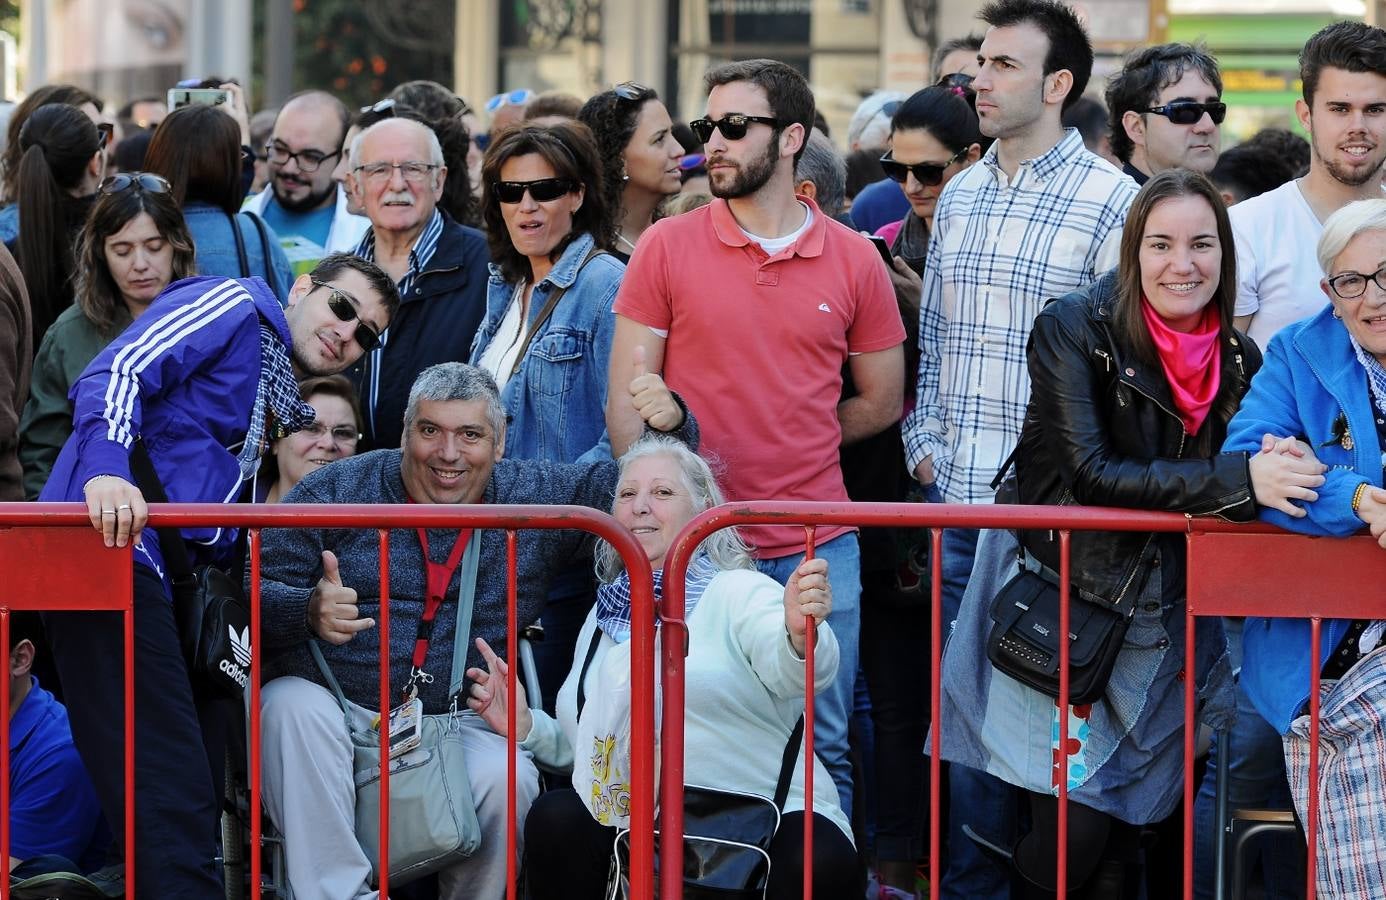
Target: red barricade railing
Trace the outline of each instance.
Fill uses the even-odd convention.
[[[282,505],[158,504],[151,506],[149,527],[248,527],[252,645],[249,730],[250,826],[250,880],[252,896],[259,897],[262,886],[260,760],[260,557],[262,528],[377,528],[380,536],[380,699],[382,711],[391,708],[389,676],[389,529],[462,528],[505,529],[507,533],[508,627],[506,660],[517,660],[516,595],[517,531],[579,529],[606,540],[619,552],[632,576],[632,729],[635,734],[654,734],[654,606],[649,563],[636,538],[607,514],[586,507],[494,505]],[[107,550],[90,524],[85,508],[75,504],[8,504],[0,504],[0,566],[6,574],[6,590],[0,598],[0,646],[8,647],[9,610],[105,609],[125,611],[125,834],[134,834],[133,624],[132,550]],[[650,741],[633,749],[631,764],[631,885],[635,897],[653,897],[654,755]],[[0,864],[5,878],[0,883],[0,900],[9,899],[8,689],[0,691]],[[515,706],[508,705],[507,827],[509,900],[517,896],[514,844],[516,810]],[[380,835],[389,835],[389,766],[381,766]],[[125,841],[127,896],[135,897],[134,839]],[[381,896],[388,894],[388,838],[382,838],[379,854]],[[388,716],[380,717],[381,759],[389,758]],[[515,697],[517,666],[510,665],[507,676],[508,697]],[[82,566],[69,564],[80,553]]]
[[[1322,618],[1386,618],[1386,602],[1360,589],[1377,575],[1386,576],[1386,555],[1369,536],[1341,539],[1304,537],[1262,525],[1238,525],[1215,519],[1195,519],[1181,514],[1100,508],[890,503],[763,502],[729,504],[701,513],[680,532],[667,556],[660,619],[666,632],[663,643],[660,814],[662,851],[679,860],[683,838],[684,660],[689,636],[684,618],[684,576],[698,545],[714,532],[728,527],[793,524],[806,526],[808,553],[812,553],[814,528],[829,525],[930,528],[932,556],[932,615],[930,769],[930,896],[940,896],[941,870],[940,728],[942,634],[941,595],[942,529],[1052,529],[1059,533],[1061,557],[1060,707],[1069,705],[1069,555],[1071,531],[1143,531],[1187,534],[1188,576],[1186,609],[1185,760],[1195,758],[1195,616],[1258,616],[1310,618],[1312,659],[1318,659]],[[1193,897],[1193,767],[1185,765],[1183,897]],[[1063,897],[1067,884],[1067,778],[1059,778],[1057,894]],[[812,750],[805,753],[805,845],[804,898],[811,898]],[[1318,783],[1319,673],[1311,665],[1309,769]],[[1307,897],[1313,900],[1318,803],[1316,790],[1310,792],[1306,813],[1308,856]],[[662,900],[679,900],[683,895],[681,866],[665,864],[661,869]],[[806,664],[806,706],[812,707],[812,655]],[[1059,746],[1068,744],[1068,716],[1059,716]]]

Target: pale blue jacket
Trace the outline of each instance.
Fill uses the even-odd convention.
[[[1363,481],[1380,488],[1383,476],[1382,452],[1365,371],[1357,359],[1344,323],[1333,317],[1331,305],[1316,315],[1283,328],[1270,342],[1262,365],[1230,425],[1224,451],[1258,453],[1264,433],[1299,437],[1311,446],[1320,460],[1330,467],[1315,502],[1301,504],[1308,515],[1296,519],[1274,509],[1260,508],[1259,518],[1282,528],[1311,535],[1347,537],[1364,527],[1352,507],[1352,496]],[[1285,734],[1310,698],[1310,628],[1308,620],[1250,617],[1245,624],[1242,683],[1257,710],[1280,732]],[[1346,620],[1325,620],[1322,631],[1320,669],[1351,624]],[[1343,441],[1344,426],[1351,439]]]
[[[506,457],[561,462],[594,461],[610,457],[609,445],[605,440],[605,411],[609,359],[614,332],[613,304],[626,267],[610,253],[598,254],[582,268],[582,262],[593,245],[593,237],[583,233],[566,248],[547,276],[533,290],[527,315],[532,324],[556,288],[566,289],[552,313],[535,334],[515,374],[501,393],[507,416]],[[493,262],[487,287],[486,314],[472,345],[469,362],[477,365],[500,325],[516,288],[514,283],[505,281]]]

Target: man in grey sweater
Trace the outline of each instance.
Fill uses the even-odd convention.
[[[263,785],[267,810],[285,837],[289,881],[297,898],[373,898],[371,865],[355,839],[352,752],[342,712],[309,651],[313,638],[364,728],[370,727],[379,698],[377,614],[380,592],[378,537],[373,529],[268,529],[263,536],[262,599],[266,686],[262,694]],[[503,459],[506,423],[494,381],[485,372],[458,362],[426,368],[410,390],[401,450],[379,450],[337,462],[307,476],[285,497],[285,502],[344,503],[578,504],[608,510],[618,473],[614,460],[585,465]],[[394,529],[390,541],[391,689],[398,698],[409,683],[432,570],[438,580],[453,562],[420,667],[427,676],[413,680],[426,715],[447,712],[461,567],[450,552],[461,539],[456,531]],[[440,873],[441,897],[487,900],[504,896],[506,880],[506,742],[462,705],[463,748],[483,836],[481,848],[465,862]],[[538,619],[551,570],[591,549],[591,538],[578,531],[520,531],[517,537],[517,619],[522,628]],[[507,570],[504,532],[477,531],[480,554],[470,635],[495,643],[505,641]],[[672,433],[696,448],[697,424],[656,375],[644,375],[630,384],[631,398],[649,426]],[[526,751],[518,752],[516,853],[528,807],[538,790],[537,773]],[[473,644],[467,665],[485,665]]]

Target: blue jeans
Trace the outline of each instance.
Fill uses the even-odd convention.
[[[949,803],[947,865],[941,880],[941,896],[947,900],[1010,900],[1010,879],[963,834],[962,825],[968,825],[981,836],[1003,847],[1011,848],[1017,837],[1016,813],[1020,793],[1017,788],[987,773],[959,765],[948,765]],[[974,529],[950,528],[944,531],[942,541],[942,612],[945,647],[953,629],[970,575],[980,532]],[[927,502],[943,502],[936,483],[924,489]]]
[[[858,645],[860,626],[860,552],[856,532],[849,532],[816,546],[815,557],[827,560],[829,580],[832,592],[832,609],[828,621],[839,646],[840,661],[834,683],[815,698],[815,750],[836,784],[842,809],[849,820],[852,814],[853,787],[848,737],[848,721],[853,709],[853,698],[858,666]],[[756,562],[760,571],[784,585],[804,559],[804,553],[762,560]]]
[[[1228,812],[1240,808],[1292,808],[1280,735],[1256,710],[1238,683],[1236,722],[1225,732],[1219,734],[1208,755],[1206,772],[1195,801],[1195,898],[1209,900],[1214,896],[1216,841],[1221,838],[1216,825],[1216,776],[1218,755],[1225,751],[1229,754]],[[1266,900],[1292,900],[1303,894],[1305,853],[1302,841],[1287,836],[1273,835],[1261,838],[1253,850],[1253,861],[1259,857],[1264,877]],[[1234,669],[1241,669],[1243,619],[1224,619],[1224,628]],[[1229,855],[1226,863],[1229,880],[1232,862]]]

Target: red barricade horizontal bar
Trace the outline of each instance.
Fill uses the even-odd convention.
[[[1362,586],[1386,584],[1386,552],[1368,535],[1347,538],[1311,537],[1278,531],[1264,534],[1230,533],[1209,534],[1196,532],[1188,537],[1187,607],[1193,615],[1346,618],[1369,619],[1386,618],[1386,597]]]

